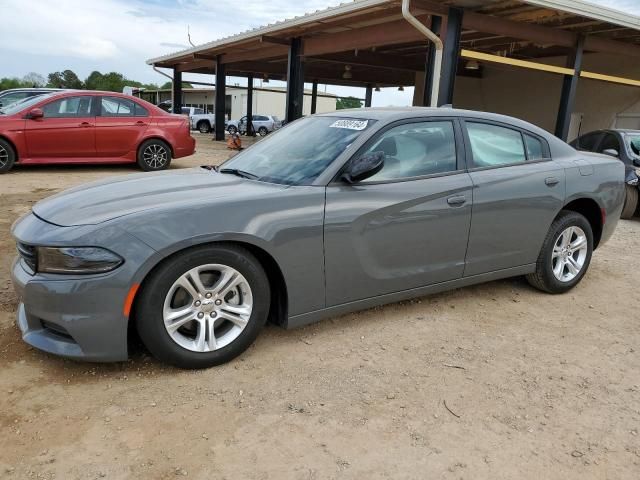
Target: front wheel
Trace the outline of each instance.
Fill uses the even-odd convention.
[[[221,245],[194,248],[172,257],[153,272],[142,288],[136,307],[136,324],[141,339],[150,352],[159,359],[178,367],[191,369],[206,368],[228,362],[246,350],[252,343],[267,320],[270,303],[270,286],[266,275],[258,260],[248,251],[237,246]]]
[[[15,157],[16,159],[15,151],[9,143],[2,139],[0,139],[0,174],[8,172],[12,168],[15,163]]]
[[[629,185],[625,185],[625,192],[626,192],[624,204],[621,216],[622,219],[631,219],[635,214],[638,204],[638,187]]]
[[[258,134],[261,136],[265,136],[269,133],[267,128],[263,126],[258,129]]]
[[[202,121],[198,123],[197,127],[199,131],[199,132],[205,134],[210,132],[211,130],[211,128],[209,122],[205,121]]]
[[[156,171],[163,170],[169,167],[171,160],[171,151],[168,145],[164,141],[157,139],[151,139],[142,143],[138,150],[137,163],[140,168],[145,171]]]
[[[548,293],[563,293],[575,287],[585,275],[591,260],[593,249],[593,232],[590,224],[584,216],[576,212],[563,210],[553,222],[545,240],[536,263],[536,269],[534,273],[528,275],[527,279],[532,286]]]

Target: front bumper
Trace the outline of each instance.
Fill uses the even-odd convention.
[[[114,271],[98,275],[70,275],[32,274],[22,259],[18,258],[14,261],[11,273],[12,281],[20,303],[17,314],[17,324],[26,343],[43,351],[70,358],[97,362],[122,361],[128,358],[127,338],[128,328],[128,318],[124,313],[124,303],[140,264],[130,259],[146,260],[153,253],[152,249],[125,232],[111,229],[111,248],[125,258],[125,263]],[[75,236],[71,232],[86,228],[58,227],[47,223],[30,214],[14,226],[14,235],[22,242],[29,244],[54,244],[44,239],[56,236],[58,244],[64,244]],[[88,239],[76,241],[80,244],[97,244]],[[94,233],[81,236],[97,238],[102,235]]]

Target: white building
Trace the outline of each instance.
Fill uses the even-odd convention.
[[[282,87],[264,87],[260,88],[254,87],[253,100],[253,114],[272,115],[284,120],[285,114],[286,89]],[[206,112],[214,112],[215,88],[183,88],[183,106],[203,108]],[[226,89],[226,110],[228,119],[238,119],[246,115],[247,103],[247,87],[227,87]],[[316,113],[321,113],[335,111],[338,97],[331,93],[318,92]],[[157,105],[162,102],[171,101],[172,95],[171,89],[162,89],[160,90],[147,90],[138,94],[141,98]],[[311,112],[311,90],[305,90],[303,114],[308,116]]]

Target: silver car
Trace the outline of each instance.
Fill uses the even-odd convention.
[[[294,122],[218,166],[128,176],[77,187],[40,202],[12,228],[19,254],[11,273],[20,301],[17,322],[25,341],[36,348],[77,359],[112,361],[127,359],[128,334],[135,327],[147,348],[160,359],[183,368],[203,368],[229,361],[247,349],[268,319],[288,329],[352,311],[506,277],[525,276],[533,286],[548,293],[563,293],[574,287],[585,276],[595,250],[613,234],[624,202],[624,165],[612,157],[579,152],[536,126],[509,117],[470,111],[414,108],[410,109],[363,109],[312,116]]]
[[[252,115],[252,124],[254,132],[262,136],[264,136],[282,127],[282,122],[278,117],[271,115]],[[226,123],[227,131],[231,134],[238,132],[242,134],[247,134],[247,115],[238,120],[232,120]]]

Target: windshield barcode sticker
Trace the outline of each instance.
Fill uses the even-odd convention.
[[[341,128],[355,130],[360,131],[365,129],[368,124],[368,120],[338,120],[329,126],[332,128]]]

